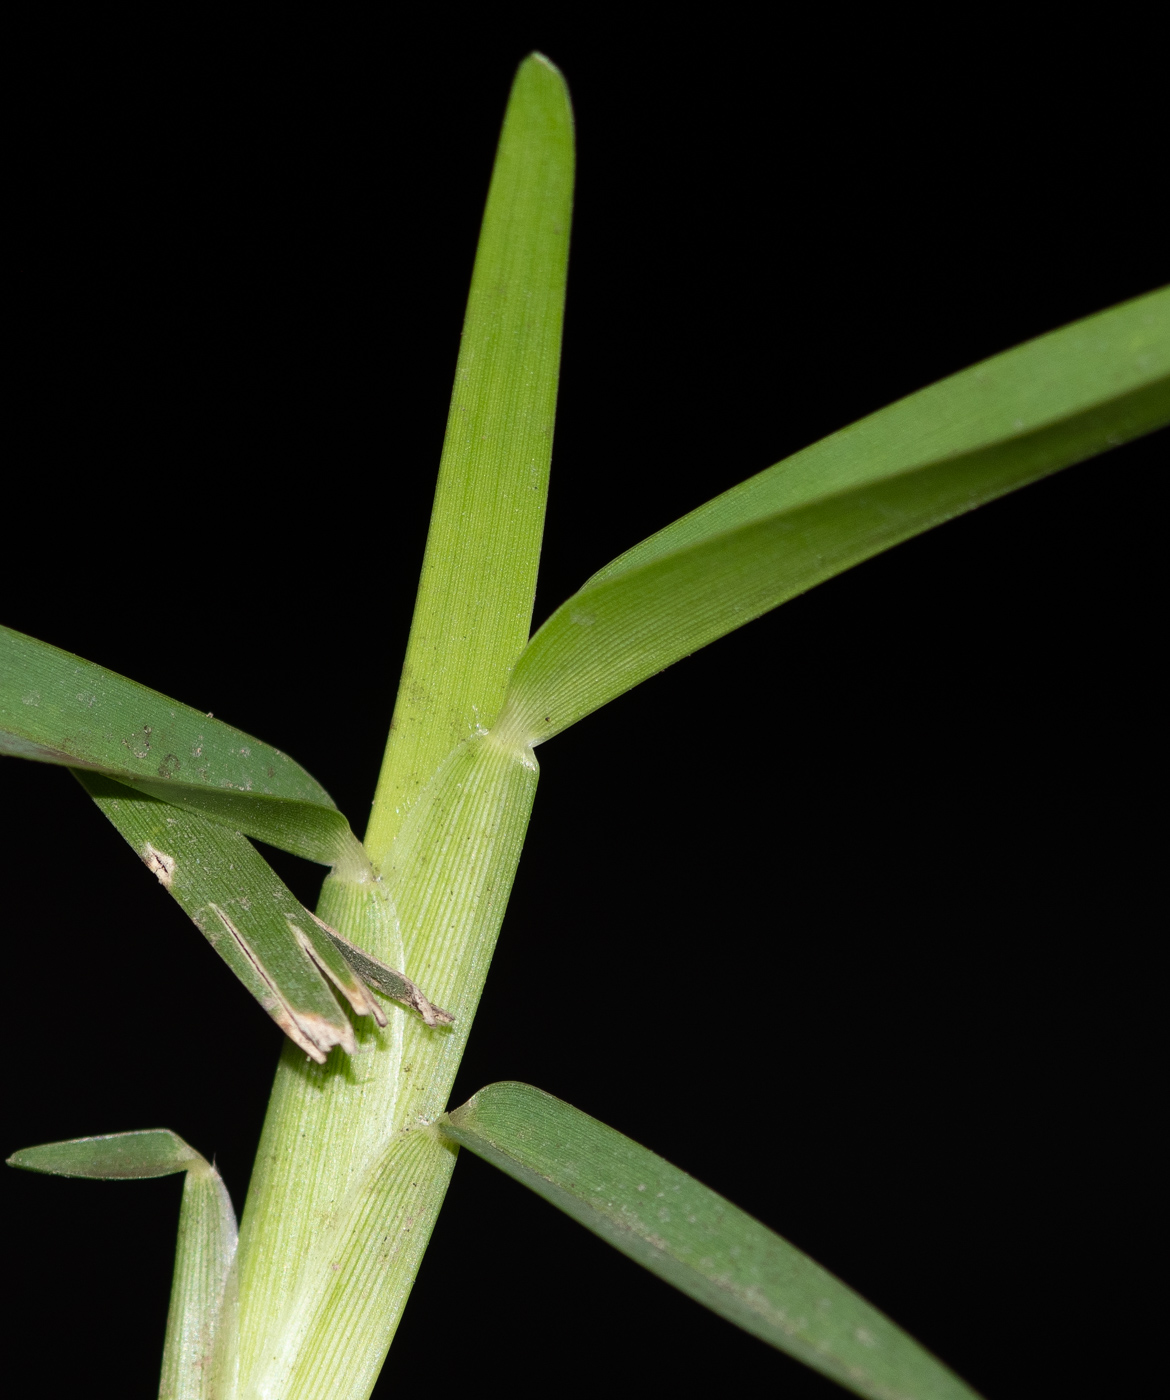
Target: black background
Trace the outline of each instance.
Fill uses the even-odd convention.
[[[1156,214],[1157,89],[1141,65],[1151,40],[1117,17],[1061,37],[1012,17],[944,32],[903,18],[684,22],[573,16],[446,16],[426,35],[363,12],[128,25],[63,13],[21,30],[9,55],[20,157],[10,181],[10,461],[4,493],[3,620],[225,718],[290,752],[323,781],[360,830],[369,806],[410,616],[477,225],[514,64],[538,46],[566,71],[579,120],[579,177],[561,403],[537,620],[608,558],[714,493],[884,403],[1012,344],[1165,282],[1169,258]],[[781,1231],[881,1306],[992,1398],[1129,1392],[1144,1322],[1134,1275],[1144,1256],[1146,987],[1151,977],[1145,823],[1154,478],[1167,459],[1165,433],[1073,469],[871,561],[676,667],[547,745],[529,843],[454,1100],[502,1077],[534,1082],[647,1143]],[[167,1124],[217,1160],[240,1207],[281,1038],[63,770],[0,764],[8,970],[6,1150],[63,1137]],[[523,1396],[597,1389],[750,1389],[826,1398],[836,1389],[675,1293],[466,1153],[376,1395],[493,1374]],[[113,1186],[4,1174],[6,1228],[14,1227],[10,1357],[57,1358],[87,1394],[153,1395],[167,1299],[179,1180]],[[310,901],[321,871],[277,855],[280,872]]]

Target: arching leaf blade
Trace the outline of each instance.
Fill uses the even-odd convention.
[[[217,1371],[216,1358],[231,1350],[238,1311],[232,1270],[238,1237],[236,1220],[228,1192],[216,1168],[171,1130],[155,1129],[76,1139],[36,1146],[16,1152],[7,1160],[10,1166],[64,1176],[101,1179],[143,1179],[186,1172],[179,1224],[175,1266],[167,1322],[159,1400],[212,1400]]]
[[[14,630],[0,626],[0,753],[103,773],[170,803],[187,807],[284,850],[324,863],[366,864],[347,822],[322,786],[287,755],[237,729],[100,666]]]
[[[699,540],[890,476],[973,453],[1048,429],[1151,388],[1170,375],[1170,288],[1163,288],[1080,320],[1016,346],[897,401],[814,444],[712,499],[622,554],[587,581],[584,588]]]
[[[975,1392],[878,1310],[781,1237],[685,1173],[617,1131],[533,1086],[507,1082],[490,1085],[439,1121],[440,1132],[506,1172],[652,1272],[722,1316],[870,1400],[973,1400]]]
[[[1071,464],[1170,423],[1170,293],[1168,288],[1039,338],[934,385],[810,447],[684,517],[612,562],[555,612],[533,638],[514,671],[500,726],[510,737],[539,743],[668,665],[833,575],[944,521]]]

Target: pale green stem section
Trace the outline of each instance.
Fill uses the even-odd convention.
[[[328,1249],[316,1253],[313,1282],[293,1323],[302,1325],[289,1359],[296,1365],[277,1368],[277,1386],[256,1393],[287,1396],[289,1400],[342,1400],[368,1396],[375,1385],[396,1326],[404,1308],[444,1198],[456,1153],[430,1130],[405,1130],[372,1169],[342,1228],[330,1234]],[[380,1345],[368,1345],[372,1338],[382,1338]]]
[[[185,1179],[159,1393],[160,1400],[210,1400],[213,1394],[212,1360],[215,1347],[231,1340],[221,1334],[235,1332],[236,1321],[234,1288],[227,1287],[237,1242],[234,1212],[221,1177],[213,1166],[201,1159],[188,1168]]]
[[[391,1340],[449,1179],[453,1155],[430,1135],[412,1131],[443,1111],[477,1005],[523,841],[538,770],[529,749],[506,749],[484,734],[499,710],[510,671],[528,639],[551,452],[572,186],[572,123],[564,82],[548,62],[534,57],[521,64],[507,113],[478,251],[420,591],[388,749],[367,837],[369,856],[387,879],[363,885],[335,875],[325,884],[319,913],[346,937],[417,981],[429,975],[428,995],[457,1018],[450,1028],[431,1028],[389,1003],[389,1031],[377,1034],[355,1025],[359,1053],[314,1067],[289,1046],[279,1066],[241,1233],[240,1397],[359,1399],[369,1394]]]
[[[333,1053],[325,1065],[315,1065],[290,1042],[282,1055],[256,1161],[241,1230],[241,1298],[240,1363],[244,1395],[251,1377],[283,1354],[282,1319],[315,1243],[337,1220],[341,1206],[365,1166],[393,1132],[406,1012],[383,998],[389,1025],[380,1033],[369,1020],[354,1020],[355,1054]],[[404,954],[395,908],[381,886],[349,884],[332,877],[325,882],[318,908],[321,917],[381,960],[402,967]]]
[[[421,932],[406,945],[407,961],[429,972],[456,1018],[453,1027],[431,1030],[415,1017],[398,1017],[403,1029],[401,1088],[381,1144],[341,1208],[320,1232],[303,1267],[295,1300],[280,1321],[278,1342],[242,1395],[308,1400],[325,1395],[337,1400],[360,1400],[373,1386],[421,1259],[453,1165],[453,1154],[418,1129],[434,1121],[445,1105],[470,1029],[521,850],[537,776],[532,755],[509,752],[489,737],[470,740],[452,755],[414,810],[399,841],[409,846],[397,890],[404,926]],[[303,1154],[306,1163],[322,1158],[307,1146]]]

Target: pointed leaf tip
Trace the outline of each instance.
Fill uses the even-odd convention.
[[[198,1164],[207,1164],[202,1156],[170,1130],[156,1129],[75,1139],[39,1145],[17,1151],[7,1159],[8,1165],[22,1169],[71,1177],[106,1179],[139,1179],[159,1177],[185,1171]]]
[[[773,1231],[648,1149],[549,1094],[519,1082],[491,1084],[439,1121],[440,1132],[506,1172],[647,1269],[719,1315],[870,1400],[979,1400],[970,1388],[887,1317]]]

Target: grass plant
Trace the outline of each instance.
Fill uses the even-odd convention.
[[[834,575],[935,525],[1170,421],[1170,291],[1155,292],[1020,345],[883,409],[778,463],[652,535],[597,572],[530,637],[553,437],[573,191],[573,120],[562,75],[537,54],[520,66],[505,118],[476,259],[418,598],[373,811],[362,842],[321,786],[288,756],[230,726],[44,642],[0,629],[0,743],[8,754],[70,767],[98,807],[287,1036],[239,1231],[215,1167],[166,1130],[54,1143],[16,1153],[12,1165],[64,1175],[123,1178],[187,1173],[160,1395],[188,1400],[363,1400],[373,1389],[428,1243],[460,1146],[499,1166],[675,1287],[858,1394],[878,1400],[955,1400],[975,1393],[884,1315],[769,1229],[631,1139],[529,1085],[492,1084],[449,1113],[448,1104],[518,865],[539,774],[535,748],[655,673]],[[330,867],[316,912],[305,910],[248,838]]]

